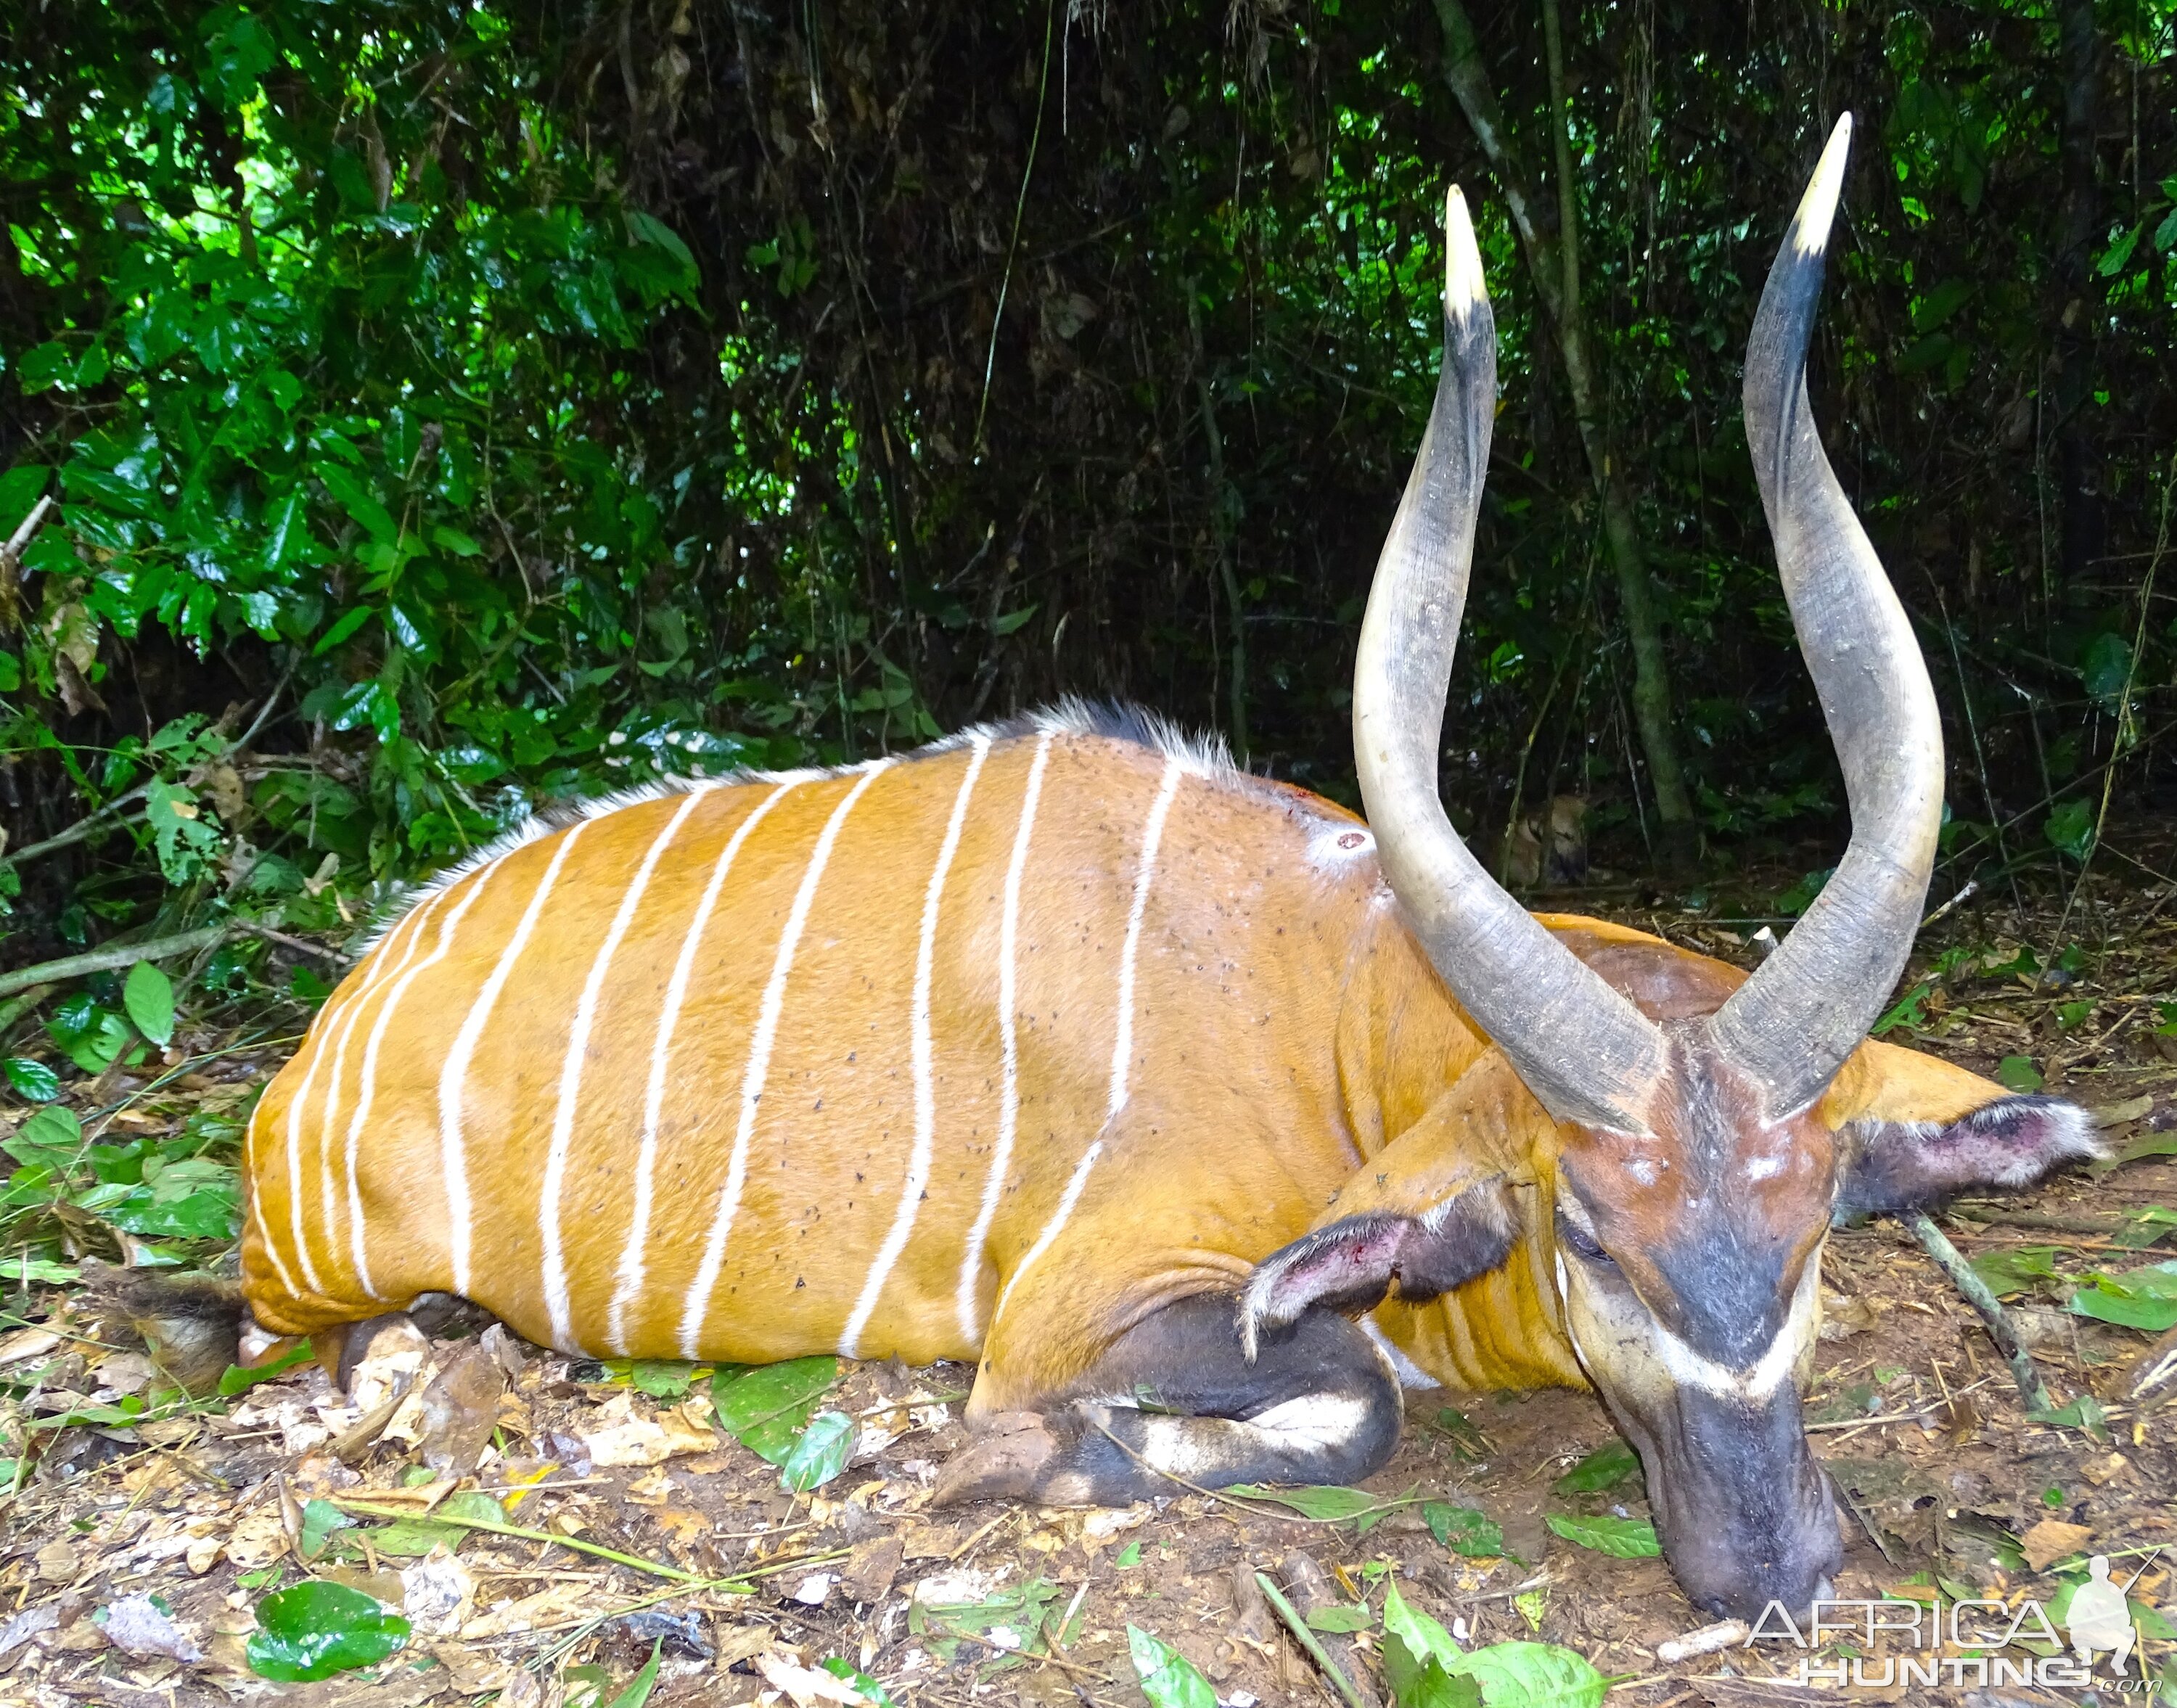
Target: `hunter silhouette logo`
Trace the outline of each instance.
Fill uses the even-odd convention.
[[[2090,1579],[2076,1591],[2065,1619],[2074,1654],[2082,1665],[2092,1668],[2097,1651],[2111,1651],[2111,1672],[2121,1677],[2136,1638],[2124,1591],[2110,1580],[2109,1558],[2098,1554],[2089,1561]]]

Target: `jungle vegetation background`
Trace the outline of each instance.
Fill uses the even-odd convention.
[[[1438,359],[1442,195],[1456,181],[1476,208],[1503,339],[1502,410],[1443,773],[1455,817],[1492,848],[1515,805],[1581,793],[1609,865],[1749,861],[1843,830],[1843,793],[1775,580],[1738,411],[1742,344],[1774,245],[1834,116],[1859,125],[1814,372],[1825,436],[1919,631],[1945,711],[1951,774],[1945,884],[2084,859],[2101,823],[2166,801],[2177,706],[2177,576],[2166,563],[2177,442],[2177,8],[2168,1],[1225,0],[758,0],[199,6],[22,0],[0,41],[0,538],[36,525],[0,570],[0,965],[205,932],[190,975],[209,996],[263,978],[270,930],[349,935],[386,885],[461,855],[542,802],[701,770],[859,758],[1067,693],[1125,697],[1225,735],[1248,765],[1351,801],[1347,677],[1371,567],[1418,439]],[[130,1044],[117,968],[55,1012],[53,1036],[86,1072]]]

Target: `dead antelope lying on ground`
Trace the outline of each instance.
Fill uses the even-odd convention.
[[[1350,1481],[1384,1463],[1401,1422],[1400,1380],[1483,1389],[1593,1382],[1640,1453],[1669,1559],[1696,1602],[1742,1614],[1814,1596],[1838,1554],[1836,1521],[1798,1417],[1819,1314],[1819,1257],[1834,1211],[1920,1206],[1967,1186],[2022,1183],[2092,1149],[2080,1111],[1864,1039],[1907,958],[1932,860],[1944,778],[1937,709],[1903,615],[1826,462],[1808,413],[1802,368],[1846,145],[1841,124],[1783,246],[1755,325],[1745,385],[1749,433],[1792,614],[1846,769],[1854,834],[1838,871],[1789,939],[1752,978],[1633,931],[1520,910],[1453,835],[1436,795],[1438,737],[1493,412],[1493,324],[1463,204],[1451,196],[1446,356],[1432,417],[1378,569],[1356,671],[1356,750],[1369,825],[1318,798],[1248,776],[1143,718],[1067,709],[841,771],[756,777],[612,801],[533,828],[433,887],[340,989],[258,1108],[249,1138],[243,1286],[257,1323],[286,1334],[327,1331],[448,1291],[567,1353],[761,1361],[810,1353],[980,1361],[968,1416],[983,1433],[947,1470],[949,1495],[1117,1503],[1190,1482]]]

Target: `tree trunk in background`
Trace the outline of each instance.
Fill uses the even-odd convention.
[[[2099,219],[2095,166],[2097,48],[2092,0],[2065,0],[2060,18],[2064,99],[2060,147],[2061,186],[2057,277],[2063,299],[2057,341],[2056,426],[2060,497],[2060,565],[2065,582],[2075,586],[2101,552],[2098,470],[2085,418],[2091,401],[2095,331],[2091,276],[2093,243]]]
[[[1559,230],[1554,243],[1540,222],[1532,182],[1514,151],[1462,0],[1434,0],[1445,48],[1444,75],[1503,188],[1528,271],[1554,330],[1581,443],[1596,489],[1634,658],[1633,708],[1660,820],[1658,851],[1667,867],[1683,868],[1698,854],[1698,832],[1672,729],[1671,688],[1650,579],[1639,540],[1632,495],[1608,447],[1601,384],[1592,360],[1580,291],[1578,205],[1567,124],[1560,26],[1556,0],[1543,0],[1552,106],[1552,139],[1559,197]]]

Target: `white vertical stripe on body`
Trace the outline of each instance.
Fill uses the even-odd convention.
[[[336,1187],[333,1159],[334,1138],[339,1126],[342,1086],[349,1047],[369,999],[400,977],[412,961],[425,931],[425,916],[434,911],[441,894],[435,893],[414,910],[415,925],[396,960],[391,939],[387,940],[382,960],[374,968],[374,975],[341,1013],[340,1035],[333,1051],[331,1070],[319,1126],[320,1136],[319,1160],[323,1225],[329,1264],[338,1243],[340,1194]],[[360,1089],[367,1099],[368,1086]]]
[[[979,1274],[988,1236],[1001,1199],[1016,1135],[1018,1109],[1017,1005],[1017,956],[1021,886],[1053,733],[1046,730],[1039,736],[1024,789],[1019,821],[1005,881],[1001,925],[999,1015],[1001,1055],[1001,1086],[996,1136],[979,1209],[964,1250],[958,1292],[958,1318],[966,1345],[979,1345],[981,1327],[978,1316]]]
[[[614,958],[663,854],[707,789],[690,789],[643,855],[593,959],[581,991],[563,1057],[554,1115],[540,1195],[538,1216],[542,1255],[542,1278],[554,1347],[565,1352],[582,1351],[573,1341],[560,1220],[562,1191],[588,1042],[602,990]]]
[[[843,1330],[838,1349],[842,1356],[859,1357],[858,1344],[887,1280],[909,1239],[930,1170],[936,1123],[931,997],[936,930],[944,883],[956,855],[970,797],[991,745],[990,737],[979,732],[973,738],[973,750],[953,805],[926,889],[921,921],[911,1010],[911,1048],[915,1117],[913,1146],[902,1194],[890,1228],[867,1274],[862,1291]]]
[[[739,823],[717,858],[679,952],[668,987],[652,1052],[630,1223],[618,1270],[618,1282],[610,1305],[608,1334],[616,1356],[626,1356],[625,1311],[644,1286],[647,1238],[653,1198],[653,1177],[672,1042],[701,943],[726,880],[747,837],[800,779],[782,782]]]
[[[471,1007],[443,1066],[438,1087],[441,1158],[448,1207],[450,1265],[454,1294],[466,1296],[469,1291],[472,1203],[467,1181],[463,1124],[464,1086],[469,1063],[496,1002],[534,927],[563,865],[585,831],[597,820],[580,820],[564,834],[513,933]]]
[[[865,791],[894,761],[889,758],[872,762],[831,814],[819,835],[783,928],[770,979],[766,986],[745,1070],[734,1144],[698,1273],[685,1297],[679,1340],[683,1357],[695,1358],[698,1334],[719,1274],[744,1181],[747,1153],[768,1073],[769,1063],[793,961],[818,884],[842,825]]]
[[[412,981],[445,958],[461,920],[483,892],[499,866],[483,867],[468,889],[439,921],[437,936],[430,953],[394,980],[374,1022],[366,1047],[359,1097],[345,1138],[345,1164],[351,1225],[352,1256],[358,1285],[374,1300],[379,1298],[372,1283],[367,1264],[363,1219],[358,1179],[358,1156],[361,1135],[374,1096],[374,1078],[379,1050],[393,1016]]]
[[[1147,819],[1120,967],[1117,997],[1117,1017],[1106,1121],[1119,1115],[1127,1099],[1132,1038],[1138,953],[1148,899],[1165,825],[1183,772],[1180,760],[1168,758],[1159,788]]]
[[[1117,1019],[1105,1133],[1108,1134],[1128,1098],[1137,959],[1146,907],[1165,821],[1183,772],[1180,760],[1169,759],[1146,822],[1119,970]],[[1052,1216],[1015,1269],[1000,1297],[994,1320],[1021,1279],[1056,1240],[1075,1209],[1094,1166],[1105,1149],[1105,1138],[1099,1136],[1078,1163]]]
[[[297,1292],[292,1274],[279,1252],[268,1220],[264,1212],[262,1191],[257,1186],[254,1175],[251,1173],[246,1189],[248,1194],[249,1213],[257,1224],[261,1247],[284,1295],[292,1299]]]
[[[313,1292],[322,1291],[320,1281],[308,1252],[304,1222],[301,1154],[302,1121],[325,1050],[322,1046],[310,1050],[302,1083],[286,1110],[286,1133],[291,1201],[291,1220],[297,1259],[306,1284]],[[353,996],[338,1012],[322,1017],[328,1040],[335,1026],[345,1020],[351,1028],[362,1006],[385,980],[385,969],[394,963],[393,947],[390,938],[369,964],[369,970]],[[320,1123],[321,1188],[330,1220],[333,1191],[330,1164],[330,1123]],[[421,917],[436,906],[435,895],[416,909],[408,943],[410,954],[421,931]]]

